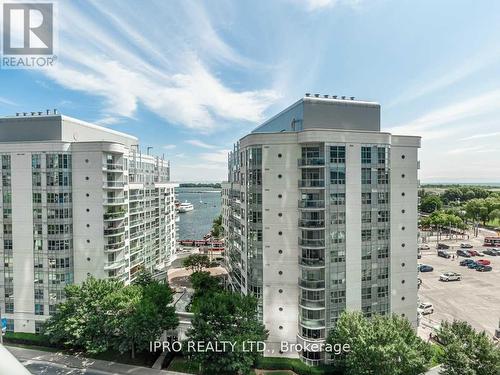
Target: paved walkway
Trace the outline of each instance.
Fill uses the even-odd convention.
[[[93,373],[101,373],[104,375],[186,375],[183,373],[162,370],[157,370],[149,368],[118,363],[114,362],[93,359],[68,355],[57,352],[48,352],[12,346],[5,346],[21,363],[43,363],[41,364],[51,363],[72,369],[82,369],[89,370]]]

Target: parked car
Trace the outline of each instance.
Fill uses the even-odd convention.
[[[427,265],[423,264],[419,266],[419,271],[422,272],[431,272],[433,271],[433,267],[429,265]]]
[[[472,256],[479,256],[479,253],[475,250],[470,249],[466,251]]]
[[[459,262],[460,266],[467,266],[471,263],[473,263],[475,262],[471,259],[465,259]]]
[[[438,249],[437,254],[439,257],[447,258],[447,259],[451,258],[451,255],[445,250],[439,250]]]
[[[466,265],[468,266],[467,267],[470,269],[474,269],[478,267],[479,266],[480,266],[477,262],[473,261]]]
[[[467,258],[471,257],[470,253],[466,250],[460,250],[460,249],[456,251],[457,256],[467,257]]]
[[[484,253],[480,251],[476,250],[479,257],[480,256],[484,256]]]
[[[480,259],[475,262],[478,263],[480,265],[486,266],[491,264],[492,263],[488,260],[484,259]]]
[[[483,251],[485,255],[486,254],[492,256],[497,256],[496,250],[495,252],[493,249],[487,249]]]
[[[437,245],[437,249],[449,249],[450,247],[449,245],[442,243],[438,243]]]
[[[476,267],[476,271],[483,272],[487,272],[492,271],[492,267],[488,265],[478,265],[478,267]]]
[[[461,242],[460,247],[464,249],[468,249],[473,248],[473,245],[466,243],[462,243]]]
[[[422,244],[418,246],[418,250],[430,250],[430,246],[427,244]]]
[[[434,312],[433,306],[432,304],[427,302],[420,303],[417,310],[419,312],[423,315],[430,314]]]
[[[460,281],[461,279],[461,274],[453,272],[447,272],[441,275],[440,275],[439,279],[442,281],[447,281],[445,282],[452,281]]]

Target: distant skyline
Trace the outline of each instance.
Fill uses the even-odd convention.
[[[168,2],[162,1],[90,0],[56,2],[59,33],[58,61],[56,67],[46,70],[0,70],[0,116],[55,107],[64,114],[138,136],[142,147],[153,146],[153,153],[166,156],[172,163],[172,179],[180,182],[219,181],[226,178],[226,156],[235,141],[265,120],[302,97],[305,92],[344,95],[380,102],[382,109],[382,131],[422,136],[420,181],[424,182],[500,183],[500,48],[497,41],[500,30],[500,2],[454,0],[409,2],[381,0],[288,0],[237,2],[226,0]]]

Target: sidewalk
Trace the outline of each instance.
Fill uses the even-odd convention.
[[[127,374],[138,375],[186,375],[182,373],[163,370],[157,370],[149,368],[118,363],[82,357],[78,357],[55,352],[48,352],[12,346],[5,346],[20,362],[31,361],[49,363],[53,363],[75,369],[87,369],[102,372],[106,374],[121,375]]]

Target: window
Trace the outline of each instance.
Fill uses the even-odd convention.
[[[330,196],[331,204],[334,205],[345,205],[345,193],[332,193]]]
[[[344,185],[345,183],[345,170],[331,170],[330,173],[330,179],[331,184],[338,185]]]
[[[365,287],[367,288],[362,288],[362,294],[361,292],[362,298],[362,300],[372,299],[372,288],[370,287]]]
[[[388,296],[388,286],[380,286],[382,287],[378,287],[377,291],[377,295],[379,298],[383,298]]]
[[[32,157],[32,168],[35,169],[40,169],[41,167],[41,155],[39,154],[33,154]]]
[[[40,334],[42,331],[43,326],[44,322],[42,321],[35,321],[35,332],[36,334]]]
[[[371,168],[362,168],[361,172],[361,176],[362,184],[366,184],[370,185],[371,183]]]
[[[362,223],[371,223],[372,220],[371,211],[362,211]]]
[[[377,183],[380,184],[388,184],[389,180],[389,173],[387,169],[383,168],[378,168],[377,173]]]
[[[371,204],[371,193],[367,192],[369,193],[362,193],[362,204]]]
[[[389,202],[389,193],[387,192],[379,192],[378,195],[378,204],[388,204]]]
[[[14,303],[12,302],[5,302],[5,313],[10,313],[10,314],[14,313]]]
[[[377,151],[378,159],[378,164],[385,164],[387,159],[387,149],[383,147],[378,147]]]
[[[331,146],[330,149],[330,162],[333,163],[341,164],[345,163],[345,146]]]
[[[372,277],[372,270],[370,269],[362,269],[362,281],[371,281]]]
[[[383,267],[385,268],[380,268],[379,271],[378,278],[379,280],[388,279],[389,275],[389,272],[387,267]]]
[[[378,253],[378,257],[379,259],[383,259],[388,258],[389,254],[389,251],[388,246],[384,246],[384,247],[379,248]]]
[[[333,212],[331,215],[331,224],[337,224],[337,225],[341,224],[345,224],[345,220],[346,216],[345,217],[345,212]]]
[[[387,211],[378,211],[378,215],[377,220],[379,223],[384,222],[388,222],[389,220],[389,212]]]
[[[361,147],[361,163],[364,164],[371,164],[371,154],[372,152],[371,147]]]
[[[33,193],[33,203],[42,203],[42,200],[41,193]]]
[[[371,229],[363,229],[361,232],[361,237],[363,242],[370,241],[371,241],[372,237],[372,233]]]
[[[331,303],[334,304],[345,303],[346,299],[345,297],[346,293],[345,291],[334,291],[332,292],[331,293]]]
[[[36,303],[35,306],[35,315],[44,315],[44,306],[45,305],[41,304]]]
[[[378,240],[388,240],[389,238],[389,229],[378,229]]]

